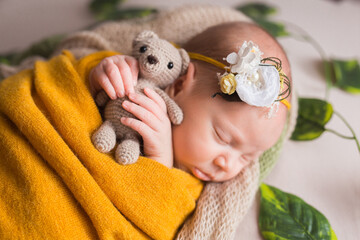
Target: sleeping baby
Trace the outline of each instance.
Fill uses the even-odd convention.
[[[175,167],[190,173],[202,181],[222,182],[233,178],[252,161],[260,157],[262,153],[274,145],[280,137],[286,121],[290,95],[290,67],[285,53],[277,41],[261,28],[251,23],[231,22],[210,28],[192,38],[183,46],[189,53],[191,61],[186,72],[164,90],[180,107],[185,115],[180,125],[171,125],[164,101],[160,95],[150,88],[144,88],[145,95],[134,93],[134,86],[137,81],[139,69],[136,58],[130,56],[118,55],[108,57],[99,63],[91,72],[89,77],[93,94],[102,89],[113,99],[127,95],[129,99],[122,103],[122,107],[137,118],[121,117],[121,123],[137,131],[142,136],[144,155],[170,168]]]
[[[180,239],[228,239],[222,234],[232,235],[240,216],[245,212],[240,210],[248,208],[258,186],[259,170],[257,158],[276,143],[283,131],[287,118],[290,83],[290,69],[285,53],[275,39],[260,28],[250,23],[233,22],[212,27],[197,35],[182,46],[192,59],[185,71],[163,90],[183,111],[183,119],[179,125],[171,125],[163,98],[155,91],[145,88],[144,95],[134,93],[134,85],[139,86],[138,73],[138,63],[132,56],[122,56],[110,51],[96,52],[78,60],[67,50],[47,61],[37,61],[33,69],[25,70],[0,82],[0,187],[4,197],[0,198],[0,227],[5,239],[174,239],[181,227]],[[136,117],[123,117],[122,123],[140,134],[143,141],[143,157],[138,158],[138,164],[123,166],[114,162],[111,157],[96,150],[90,138],[103,121],[89,91],[88,78],[94,90],[93,94],[102,89],[112,98],[128,96],[129,100],[123,102],[122,106]],[[188,237],[188,233],[201,234],[196,237]],[[224,184],[211,183],[226,181]]]

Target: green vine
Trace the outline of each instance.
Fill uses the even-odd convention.
[[[360,144],[358,138],[356,136],[355,132],[348,122],[346,120],[342,115],[335,111],[334,110],[334,114],[338,116],[341,119],[351,132],[353,136],[352,138],[348,138],[350,139],[354,139],[356,143],[357,147],[359,151],[360,154]]]
[[[327,55],[325,51],[317,41],[301,27],[293,23],[287,21],[283,21],[286,25],[296,30],[302,34],[296,35],[292,32],[291,32],[289,36],[290,36],[297,40],[301,40],[306,42],[310,44],[319,54],[322,60],[325,75],[326,85],[325,96],[325,100],[329,100],[330,90],[333,86],[331,78],[331,71],[329,61],[330,63],[330,59]]]
[[[360,154],[359,141],[349,123],[338,113],[332,111],[332,107],[328,100],[330,96],[330,90],[335,86],[342,88],[347,92],[356,93],[360,93],[360,66],[356,60],[345,61],[339,60],[334,60],[330,59],[322,47],[309,33],[299,26],[291,22],[285,21],[274,22],[267,17],[277,12],[276,8],[260,3],[253,3],[242,6],[236,8],[252,19],[276,38],[283,37],[291,37],[297,40],[309,43],[319,54],[322,61],[326,83],[325,95],[324,100],[318,101],[315,99],[304,99],[300,98],[304,104],[299,106],[299,114],[296,127],[291,139],[301,141],[308,140],[312,140],[322,135],[324,131],[330,132],[342,138],[347,139],[355,140]],[[325,125],[330,118],[324,123],[322,118],[331,107],[331,112],[330,117],[333,113],[340,117],[350,130],[353,136],[346,136],[332,129],[325,128]],[[318,116],[317,120],[314,116]]]

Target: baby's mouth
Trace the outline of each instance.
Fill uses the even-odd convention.
[[[192,172],[195,176],[201,180],[206,181],[211,181],[213,180],[213,176],[210,175],[206,173],[195,167],[192,170]]]

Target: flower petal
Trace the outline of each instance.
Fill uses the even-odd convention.
[[[234,52],[230,53],[226,58],[226,61],[230,64],[236,64],[238,60],[238,55]]]
[[[239,96],[242,100],[250,105],[262,107],[268,107],[272,105],[277,98],[280,90],[280,78],[279,73],[274,66],[260,66],[258,71],[259,77],[256,83],[248,79],[248,75],[244,74],[235,76],[238,83],[236,90]]]

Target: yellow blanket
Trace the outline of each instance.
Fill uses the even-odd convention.
[[[0,86],[0,239],[172,239],[185,219],[193,210],[202,189],[202,183],[188,174],[176,169],[169,169],[153,160],[141,157],[136,165],[122,166],[115,163],[111,155],[101,154],[93,146],[90,139],[91,134],[101,123],[101,117],[88,89],[87,77],[90,69],[98,63],[102,58],[115,54],[114,52],[100,52],[76,61],[69,51],[46,62],[37,62],[33,70],[26,70],[3,81]]]

